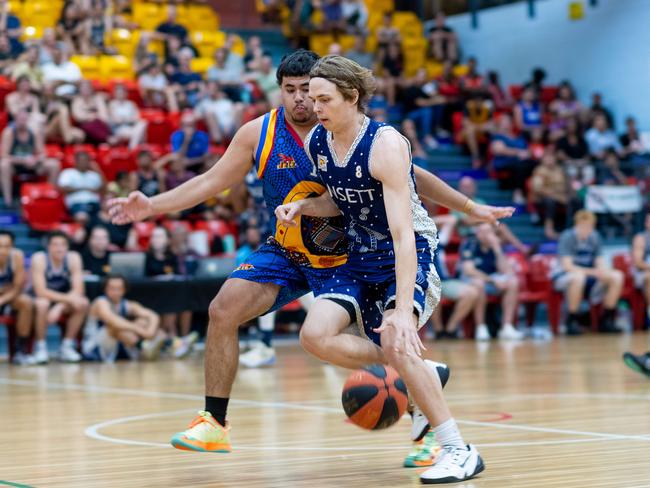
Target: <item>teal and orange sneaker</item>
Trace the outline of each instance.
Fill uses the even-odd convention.
[[[441,448],[435,439],[434,431],[429,431],[421,440],[413,443],[413,447],[411,451],[405,458],[403,466],[406,467],[424,467],[433,465],[434,461],[441,450]]]
[[[186,431],[175,434],[172,438],[171,442],[172,446],[178,449],[185,450],[203,452],[208,452],[229,453],[231,450],[229,435],[230,426],[227,422],[225,427],[220,425],[208,411],[200,411],[195,419],[191,422]]]

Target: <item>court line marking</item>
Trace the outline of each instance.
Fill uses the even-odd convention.
[[[44,386],[51,389],[73,390],[85,392],[111,393],[160,398],[196,400],[203,400],[202,396],[176,393],[150,391],[76,384],[46,383],[30,380],[21,380],[5,378],[0,378],[0,383],[19,386]],[[561,429],[489,422],[469,421],[457,420],[457,424],[516,430],[574,435],[620,440],[631,440],[650,441],[650,436],[646,435],[636,436]],[[313,411],[324,413],[340,413],[340,409],[278,402],[262,402],[250,400],[232,399],[231,403],[251,407],[264,407]],[[162,445],[158,443],[147,443],[143,441],[134,441],[126,439],[114,439],[99,433],[92,427],[112,425],[107,421],[89,427],[91,434],[99,436],[98,440],[136,445]],[[559,396],[584,397],[591,398],[591,394],[542,394],[543,397],[555,398]],[[519,398],[527,399],[537,394],[532,394],[528,396],[519,394]],[[128,419],[141,419],[143,415],[124,418]],[[592,394],[608,398],[612,398],[606,394]],[[643,399],[650,398],[648,395],[638,395]],[[502,396],[492,401],[504,401]],[[162,416],[164,413],[154,415]]]

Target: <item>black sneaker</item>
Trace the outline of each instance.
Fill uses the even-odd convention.
[[[635,371],[636,371],[650,377],[650,352],[646,353],[642,355],[635,355],[629,352],[625,352],[623,355],[623,360],[626,365]]]

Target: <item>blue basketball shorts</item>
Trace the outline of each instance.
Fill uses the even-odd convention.
[[[332,300],[344,307],[350,315],[351,323],[356,323],[361,335],[380,345],[379,335],[372,329],[380,327],[383,317],[384,311],[395,307],[396,285],[394,260],[383,258],[381,265],[365,256],[364,261],[368,263],[362,267],[351,265],[362,261],[356,256],[350,256],[348,263],[336,268],[332,277],[321,287],[322,292],[314,295],[318,298]],[[433,263],[433,253],[427,245],[423,248],[418,247],[418,266],[413,301],[414,313],[418,314],[418,328],[424,325],[440,301],[441,291],[441,282]]]
[[[230,274],[229,278],[237,278],[258,283],[274,283],[281,287],[277,299],[269,311],[274,311],[312,291],[316,295],[322,292],[322,285],[332,277],[335,268],[314,268],[296,263],[285,249],[272,241],[268,241],[257,250],[250,254],[247,259]]]

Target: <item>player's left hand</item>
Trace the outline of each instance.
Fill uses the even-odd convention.
[[[417,329],[414,325],[412,315],[408,312],[402,311],[395,309],[392,313],[384,315],[382,323],[380,327],[373,329],[375,332],[380,333],[387,330],[392,327],[394,330],[394,334],[392,347],[394,347],[396,352],[404,351],[408,357],[414,355],[421,356],[423,350],[426,350],[418,334]]]
[[[486,222],[494,225],[498,225],[498,220],[510,217],[515,213],[515,207],[499,207],[480,204],[476,204],[468,215],[480,222]]]
[[[275,214],[280,224],[285,226],[294,227],[298,225],[295,219],[301,215],[301,207],[300,202],[291,202],[291,203],[280,205],[275,209]]]

